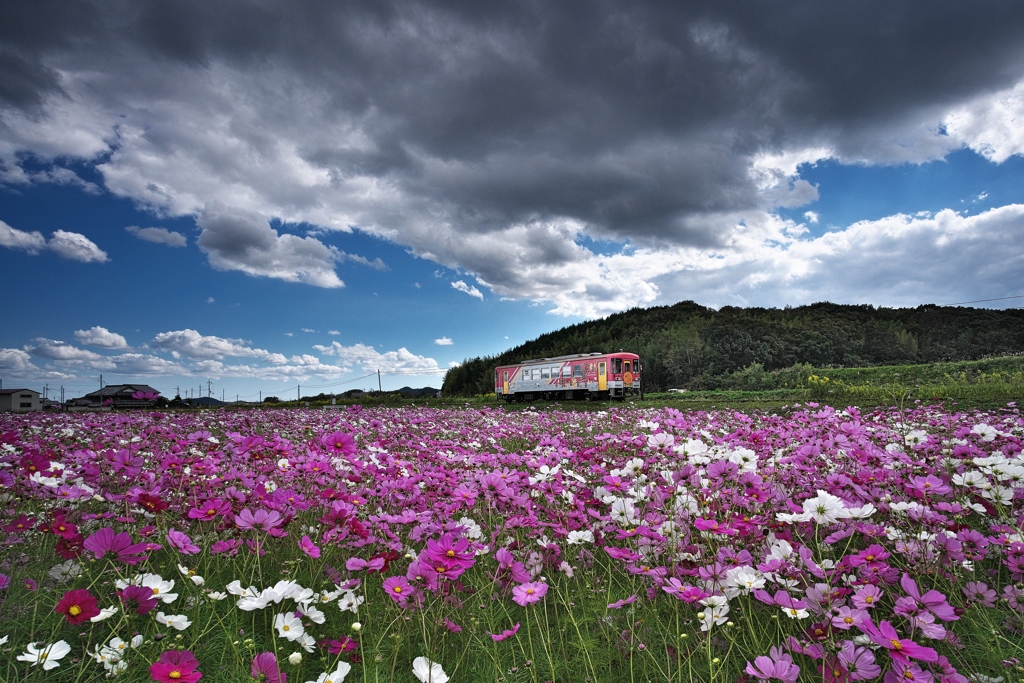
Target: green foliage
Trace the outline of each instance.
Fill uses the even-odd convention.
[[[925,306],[911,309],[892,309],[820,303],[796,308],[772,309],[726,307],[716,311],[688,301],[670,306],[630,310],[598,320],[581,323],[548,333],[496,356],[471,358],[447,373],[442,390],[447,396],[472,396],[492,393],[494,366],[532,359],[587,352],[631,351],[641,354],[645,391],[657,392],[671,388],[702,389],[740,389],[795,388],[803,385],[807,375],[796,381],[800,368],[869,368],[899,365],[926,365],[1024,353],[1024,311]],[[774,374],[792,368],[790,374]],[[942,384],[942,377],[929,380]]]

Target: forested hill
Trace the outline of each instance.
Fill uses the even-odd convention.
[[[493,367],[530,359],[588,352],[630,351],[640,353],[646,390],[657,391],[673,387],[697,389],[715,386],[719,378],[758,362],[767,372],[800,364],[847,367],[978,359],[986,356],[1024,353],[1024,310],[997,310],[927,305],[911,309],[875,308],[869,305],[841,305],[821,303],[796,308],[776,309],[726,307],[716,311],[688,301],[669,306],[630,310],[602,319],[576,324],[544,335],[494,357],[474,358],[447,372],[442,390],[445,395],[473,395],[493,392]]]

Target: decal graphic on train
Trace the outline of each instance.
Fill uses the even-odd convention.
[[[620,400],[631,394],[641,394],[641,368],[638,355],[624,352],[605,354],[599,353],[579,354],[531,360],[513,365],[498,366],[495,370],[495,393],[499,399],[504,398],[507,402],[540,399],[550,400],[559,399],[573,400],[614,398]]]

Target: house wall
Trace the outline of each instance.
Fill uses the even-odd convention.
[[[0,394],[0,412],[13,412],[17,413],[26,412],[32,412],[41,410],[40,399],[41,393],[25,389],[15,391],[11,393]]]

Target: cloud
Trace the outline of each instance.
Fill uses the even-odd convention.
[[[819,220],[819,214],[814,211],[806,211],[803,215],[808,222],[813,224],[817,224]]]
[[[600,2],[571,7],[548,3],[430,3],[325,5],[311,1],[258,7],[227,0],[217,4],[152,5],[124,14],[116,4],[88,3],[60,15],[19,13],[0,57],[0,93],[5,111],[0,151],[0,183],[75,182],[63,166],[82,162],[101,176],[106,189],[164,216],[197,216],[200,246],[214,268],[324,287],[342,287],[335,268],[344,261],[384,269],[382,259],[348,254],[316,238],[286,233],[294,225],[372,235],[469,277],[498,296],[541,303],[565,315],[592,315],[688,293],[693,253],[755,263],[762,251],[749,226],[773,226],[779,209],[804,207],[822,191],[799,176],[800,164],[824,160],[866,165],[928,162],[967,147],[998,163],[1023,152],[1020,121],[1024,74],[1024,18],[1005,1],[979,8],[966,2],[936,13],[922,0],[885,8],[886,31],[879,33],[877,6],[863,3],[792,7],[778,3],[681,4],[640,1],[619,7]],[[38,253],[38,238],[2,236]],[[655,267],[645,272],[636,253]]]
[[[47,243],[47,247],[62,257],[86,263],[95,262],[105,262],[109,260],[108,255],[84,235],[57,229]]]
[[[128,348],[127,340],[122,335],[112,332],[101,326],[95,326],[87,330],[78,330],[74,332],[75,339],[85,345],[111,349],[119,349]]]
[[[467,283],[462,280],[450,283],[453,288],[476,298],[483,300],[483,294],[474,286],[467,285]]]
[[[154,338],[152,346],[172,353],[176,358],[182,356],[197,360],[221,360],[227,357],[251,357],[282,365],[288,361],[282,354],[269,352],[263,349],[249,347],[243,340],[201,335],[198,331],[190,329],[158,333]]]
[[[445,346],[453,345],[454,343],[452,339],[447,337],[444,337],[433,340],[436,345]]]
[[[329,329],[328,334],[332,336],[337,336],[341,334],[341,332],[337,330],[330,330]]]
[[[197,245],[207,254],[211,266],[220,270],[237,270],[253,276],[268,277],[291,282],[300,282],[326,288],[336,288],[344,286],[332,268],[339,257],[336,250],[311,237],[302,238],[291,234],[282,235],[272,228],[266,218],[252,211],[222,206],[202,210],[196,221],[201,230]]]
[[[0,348],[0,368],[6,372],[12,372],[20,374],[30,371],[37,370],[36,366],[31,362],[31,356],[25,351],[19,349],[5,348]]]
[[[48,241],[39,231],[27,232],[13,228],[4,222],[0,220],[0,246],[12,249],[19,249],[35,255],[46,249],[54,252],[62,257],[83,262],[106,262],[108,258],[107,254],[88,238],[81,234],[59,230],[55,231]]]
[[[380,353],[373,348],[364,344],[357,344],[350,346],[344,346],[335,341],[329,346],[317,345],[313,347],[325,355],[337,357],[341,363],[357,367],[366,372],[380,371],[389,374],[420,374],[425,375],[444,374],[434,359],[413,354],[403,347],[395,351]]]
[[[187,245],[187,239],[183,234],[158,227],[152,227],[142,228],[135,226],[127,226],[125,230],[142,240],[165,245],[172,247],[183,247]]]
[[[26,351],[36,356],[53,360],[64,361],[94,361],[99,360],[103,357],[94,352],[78,348],[63,341],[40,338],[36,338],[24,347]]]
[[[12,249],[19,249],[27,252],[31,254],[37,254],[41,251],[46,248],[46,240],[40,232],[34,231],[30,233],[13,228],[6,223],[0,220],[0,246]]]

